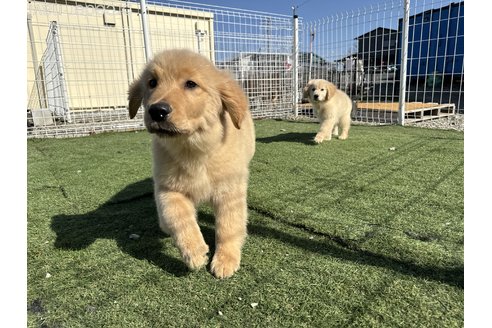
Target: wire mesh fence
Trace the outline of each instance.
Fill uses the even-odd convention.
[[[464,49],[464,2],[432,1],[410,1],[408,22],[404,22],[405,15],[403,1],[389,1],[352,11],[305,23],[301,40],[305,43],[301,46],[306,51],[301,53],[299,65],[307,71],[300,79],[305,83],[312,78],[323,78],[333,82],[354,100],[353,120],[363,122],[397,123],[401,99],[405,104],[405,119],[410,120],[432,119],[464,111],[464,69],[463,65]],[[407,73],[405,77],[401,76],[402,65],[403,25],[408,23]],[[403,94],[400,90],[402,77],[406,84]],[[309,109],[303,112],[310,115],[309,106],[304,106]]]
[[[147,2],[146,14],[149,38],[145,40],[140,3],[133,1],[92,0],[83,2],[63,0],[29,0],[27,17],[28,33],[27,136],[32,137],[78,136],[107,131],[123,131],[143,129],[142,111],[131,121],[126,110],[128,85],[136,78],[146,63],[145,50],[147,46],[153,53],[172,48],[189,48],[207,57],[219,67],[230,71],[246,92],[254,118],[284,118],[294,116],[313,117],[311,107],[302,96],[302,87],[312,78],[323,78],[333,82],[354,100],[353,120],[363,122],[397,123],[398,101],[404,96],[408,103],[406,119],[429,118],[464,110],[463,25],[464,2],[418,0],[411,2],[409,20],[404,22],[404,8],[401,1],[388,2],[349,13],[337,14],[310,22],[296,21],[290,16],[178,1]],[[402,30],[406,23],[408,28],[407,88],[401,93]]]

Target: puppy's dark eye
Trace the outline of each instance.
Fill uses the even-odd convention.
[[[315,91],[317,89],[313,88],[312,87],[312,91]]]
[[[193,81],[189,80],[185,82],[185,88],[189,89],[193,89],[193,88],[197,87],[197,84]]]
[[[156,79],[153,79],[149,80],[148,84],[150,88],[155,88],[157,85],[158,84]]]
[[[324,91],[324,89],[321,89],[321,91]]]

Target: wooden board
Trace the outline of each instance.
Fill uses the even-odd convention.
[[[393,103],[384,103],[380,102],[376,103],[371,103],[365,102],[363,103],[357,103],[357,108],[360,109],[381,110],[394,111],[398,111],[399,107],[399,103],[391,102]],[[405,103],[405,112],[417,110],[432,109],[442,107],[446,107],[450,105],[441,105],[437,103],[408,102],[410,103]]]

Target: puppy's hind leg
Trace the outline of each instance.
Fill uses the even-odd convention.
[[[212,202],[214,208],[216,223],[216,249],[211,264],[211,272],[218,278],[226,278],[231,276],[239,269],[241,258],[241,250],[247,235],[247,222],[246,183],[241,183],[242,186],[231,190],[217,192]]]
[[[344,140],[348,138],[348,133],[350,128],[351,122],[351,118],[350,116],[346,116],[346,117],[341,118],[340,123],[341,130],[342,130],[340,135],[337,139]]]
[[[177,192],[163,192],[156,189],[155,195],[159,217],[159,225],[164,232],[170,234],[179,250],[186,265],[192,270],[197,270],[204,266],[208,263],[208,255],[209,247],[205,242],[197,223],[195,207],[191,200],[182,194]]]
[[[336,124],[335,125],[333,129],[332,135],[334,136],[338,136],[339,134],[339,125],[338,123]]]

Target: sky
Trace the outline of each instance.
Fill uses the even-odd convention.
[[[205,4],[258,11],[287,15],[293,15],[292,7],[297,6],[297,15],[307,20],[317,19],[343,12],[350,11],[369,6],[373,4],[384,2],[384,0],[299,0],[287,1],[251,0],[233,1],[231,0],[193,0],[189,2],[195,2]]]
[[[296,14],[301,18],[301,22],[315,25],[303,25],[299,32],[306,34],[308,29],[316,30],[316,41],[312,44],[323,49],[313,49],[315,53],[329,61],[338,60],[352,53],[356,37],[365,33],[377,27],[383,27],[397,29],[398,16],[394,16],[398,9],[392,9],[370,16],[366,22],[351,14],[371,12],[371,6],[374,10],[384,4],[394,4],[390,8],[401,8],[401,0],[289,0],[285,1],[275,0],[243,0],[239,1],[225,0],[146,0],[148,4],[159,2],[168,2],[179,7],[202,8],[202,4],[214,10],[217,14],[216,21],[218,31],[221,23],[225,24],[237,22],[237,17],[233,15],[229,17],[227,12],[232,13],[237,9],[251,11],[252,14],[261,13],[284,15],[289,22],[293,14],[293,7],[295,7]],[[263,48],[271,46],[270,41],[264,41],[268,44],[261,44],[261,40],[250,40],[239,45],[235,39],[219,41],[221,45],[230,45],[227,49],[219,49],[217,60],[229,60],[231,56],[236,56],[237,51],[245,52],[252,51],[251,47]],[[275,34],[276,51],[289,52],[292,45],[284,42],[280,34]],[[224,30],[240,28],[254,29],[257,25],[247,25],[251,22],[245,21],[232,27],[227,26]],[[321,44],[320,40],[325,37],[330,33],[330,39],[336,46],[329,48]],[[348,18],[343,20],[344,29],[337,25],[337,29],[333,29],[335,24],[333,19],[340,16]],[[301,51],[307,51],[308,42],[300,43]],[[323,18],[329,18],[329,25],[318,26],[318,22],[325,22]],[[421,0],[426,2],[443,1],[450,0]],[[222,8],[226,16],[219,16]],[[221,36],[217,32],[216,41]],[[307,38],[302,39],[304,35],[299,38],[307,41]]]

